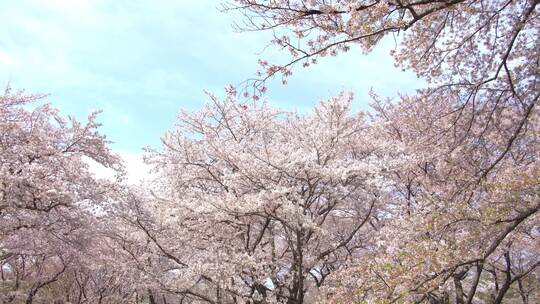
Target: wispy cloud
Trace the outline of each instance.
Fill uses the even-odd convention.
[[[153,176],[151,172],[150,173],[152,167],[144,163],[143,158],[143,154],[140,152],[135,152],[119,150],[116,150],[112,152],[119,156],[122,160],[126,173],[126,177],[125,184],[132,185],[147,182],[151,182]],[[89,171],[98,178],[107,179],[113,181],[117,175],[113,169],[107,168],[89,158],[85,158],[84,160],[89,166]]]
[[[0,84],[9,82],[16,88],[24,88],[34,92],[51,93],[50,101],[65,112],[85,116],[91,109],[102,108],[103,131],[115,142],[114,148],[135,151],[145,144],[157,145],[161,134],[173,124],[179,108],[197,109],[206,99],[203,89],[221,93],[225,85],[238,83],[252,76],[258,67],[256,61],[261,56],[282,62],[287,59],[283,53],[270,49],[262,55],[257,54],[265,47],[270,33],[235,33],[230,25],[238,15],[222,13],[216,10],[221,1],[207,0],[186,2],[173,0],[145,1],[140,0],[90,1],[50,0],[19,0],[0,2],[0,17],[4,23],[0,30]],[[394,68],[387,45],[375,50],[368,58],[353,50],[349,54],[323,60],[319,64],[308,69],[297,69],[288,86],[282,86],[277,79],[270,82],[270,103],[287,108],[306,108],[342,89],[354,91],[363,105],[370,87],[385,95],[391,95],[400,90],[413,87],[417,81],[413,75]]]

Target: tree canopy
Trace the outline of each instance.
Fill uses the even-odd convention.
[[[540,301],[540,158],[540,117],[537,106],[540,95],[540,11],[537,0],[384,0],[238,0],[223,4],[223,11],[241,13],[236,26],[241,31],[273,31],[272,43],[289,54],[289,61],[280,64],[259,60],[262,70],[242,88],[229,87],[223,98],[208,93],[208,102],[198,111],[182,111],[176,126],[163,136],[161,148],[147,149],[145,157],[154,174],[151,182],[126,186],[121,160],[109,150],[105,136],[97,132],[96,113],[90,115],[86,124],[61,116],[51,105],[36,103],[41,96],[13,92],[8,88],[0,98],[0,302],[5,303],[254,303],[457,303],[535,303]],[[394,38],[396,46],[389,55],[400,68],[414,71],[427,85],[413,94],[383,100],[371,91],[371,109],[364,112],[351,111],[352,95],[342,93],[320,103],[307,114],[281,110],[260,99],[268,91],[267,80],[278,75],[285,82],[297,68],[307,68],[328,56],[354,51],[370,52],[382,39]],[[114,180],[99,179],[89,171],[89,160],[116,171]]]

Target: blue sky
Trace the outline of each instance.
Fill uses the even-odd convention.
[[[223,95],[223,88],[229,84],[237,84],[254,75],[258,67],[257,58],[273,59],[283,63],[288,57],[272,48],[259,55],[269,40],[269,33],[236,33],[230,25],[241,16],[232,13],[226,14],[216,10],[222,1],[216,0],[180,1],[146,0],[75,1],[71,0],[18,0],[14,1],[0,1],[0,83],[4,86],[9,82],[14,89],[24,89],[29,92],[50,94],[46,100],[62,110],[62,114],[73,114],[83,120],[91,110],[101,109],[102,132],[112,141],[114,150],[136,153],[145,145],[157,146],[161,135],[173,126],[179,109],[197,109],[208,100],[203,90]],[[336,58],[329,58],[308,69],[297,69],[287,86],[282,86],[279,79],[270,82],[267,97],[272,105],[289,109],[305,110],[324,98],[337,94],[341,90],[354,91],[356,98],[356,107],[361,108],[368,104],[368,92],[371,87],[380,95],[393,96],[398,92],[412,92],[419,82],[413,74],[402,72],[394,67],[388,52],[394,42],[387,40],[367,57],[357,49]]]

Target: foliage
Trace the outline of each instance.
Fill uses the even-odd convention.
[[[237,0],[224,5],[225,11],[239,11],[245,16],[239,30],[273,30],[273,43],[289,52],[290,62],[278,64],[260,60],[259,78],[249,81],[243,93],[255,101],[239,100],[232,86],[224,98],[209,95],[210,101],[199,111],[181,113],[176,127],[164,135],[161,148],[147,150],[146,161],[154,167],[155,178],[151,183],[131,186],[122,183],[122,169],[118,158],[109,151],[105,137],[97,133],[96,113],[89,116],[87,124],[62,118],[52,106],[31,104],[41,97],[7,91],[0,98],[0,300],[4,303],[249,303],[534,303],[540,300],[539,278],[540,172],[540,117],[537,106],[540,95],[540,11],[537,0],[411,0],[305,0]],[[337,55],[358,45],[365,54],[387,35],[395,36],[397,47],[391,54],[400,68],[413,70],[429,84],[414,95],[383,101],[372,92],[372,112],[351,112],[352,97],[343,93],[316,106],[311,113],[303,115],[273,108],[259,98],[266,90],[266,80],[280,74],[286,83],[296,65],[310,66],[327,55]],[[115,170],[119,174],[114,182],[97,179],[89,172],[88,159]]]
[[[25,95],[21,92],[13,93],[8,87],[0,99],[0,299],[4,303],[31,303],[35,300],[42,303],[55,301],[54,286],[68,284],[74,289],[65,292],[83,292],[84,286],[73,286],[78,277],[88,281],[89,277],[95,278],[100,275],[99,265],[93,265],[95,249],[98,243],[99,225],[95,215],[110,198],[109,194],[116,185],[94,178],[83,158],[90,158],[104,166],[121,170],[118,158],[112,154],[106,146],[107,140],[95,130],[99,125],[95,122],[96,114],[89,115],[87,124],[82,124],[72,118],[64,119],[48,104],[36,105],[35,101],[43,97],[38,95]]]

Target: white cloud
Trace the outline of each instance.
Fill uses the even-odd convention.
[[[150,172],[151,167],[143,162],[143,153],[135,153],[127,151],[114,151],[112,152],[120,156],[124,164],[127,175],[126,184],[138,184],[152,180],[153,176]],[[105,167],[89,158],[84,158],[84,161],[88,163],[90,171],[98,178],[113,180],[115,179],[115,174],[114,170]]]
[[[0,64],[5,65],[11,65],[15,64],[15,60],[8,54],[4,53],[0,51]]]
[[[272,47],[259,55],[270,39],[271,32],[234,33],[231,24],[243,17],[238,13],[222,13],[216,10],[221,1],[209,0],[192,1],[162,0],[151,2],[140,0],[117,0],[113,1],[95,0],[78,1],[68,0],[19,0],[15,1],[0,1],[0,18],[5,26],[0,27],[0,87],[9,81],[14,88],[32,92],[51,93],[51,103],[70,114],[83,115],[87,108],[105,109],[102,118],[105,134],[114,141],[117,148],[132,149],[158,142],[158,138],[170,127],[179,108],[198,109],[207,98],[202,93],[204,89],[220,94],[227,84],[238,84],[254,76],[258,66],[256,62],[259,57],[281,64],[289,59],[286,53]],[[303,70],[299,65],[287,86],[281,86],[279,78],[269,82],[269,99],[272,105],[303,111],[313,106],[320,99],[335,95],[341,89],[355,91],[359,103],[366,104],[368,90],[372,87],[384,97],[415,85],[415,77],[393,68],[392,58],[388,54],[388,47],[384,45],[369,56],[363,56],[358,49],[334,58],[324,58],[316,65]]]
[[[144,163],[142,153],[137,153],[125,151],[118,151],[115,153],[119,154],[123,161],[127,172],[127,182],[133,184],[151,180],[153,177],[150,171],[152,167]]]

